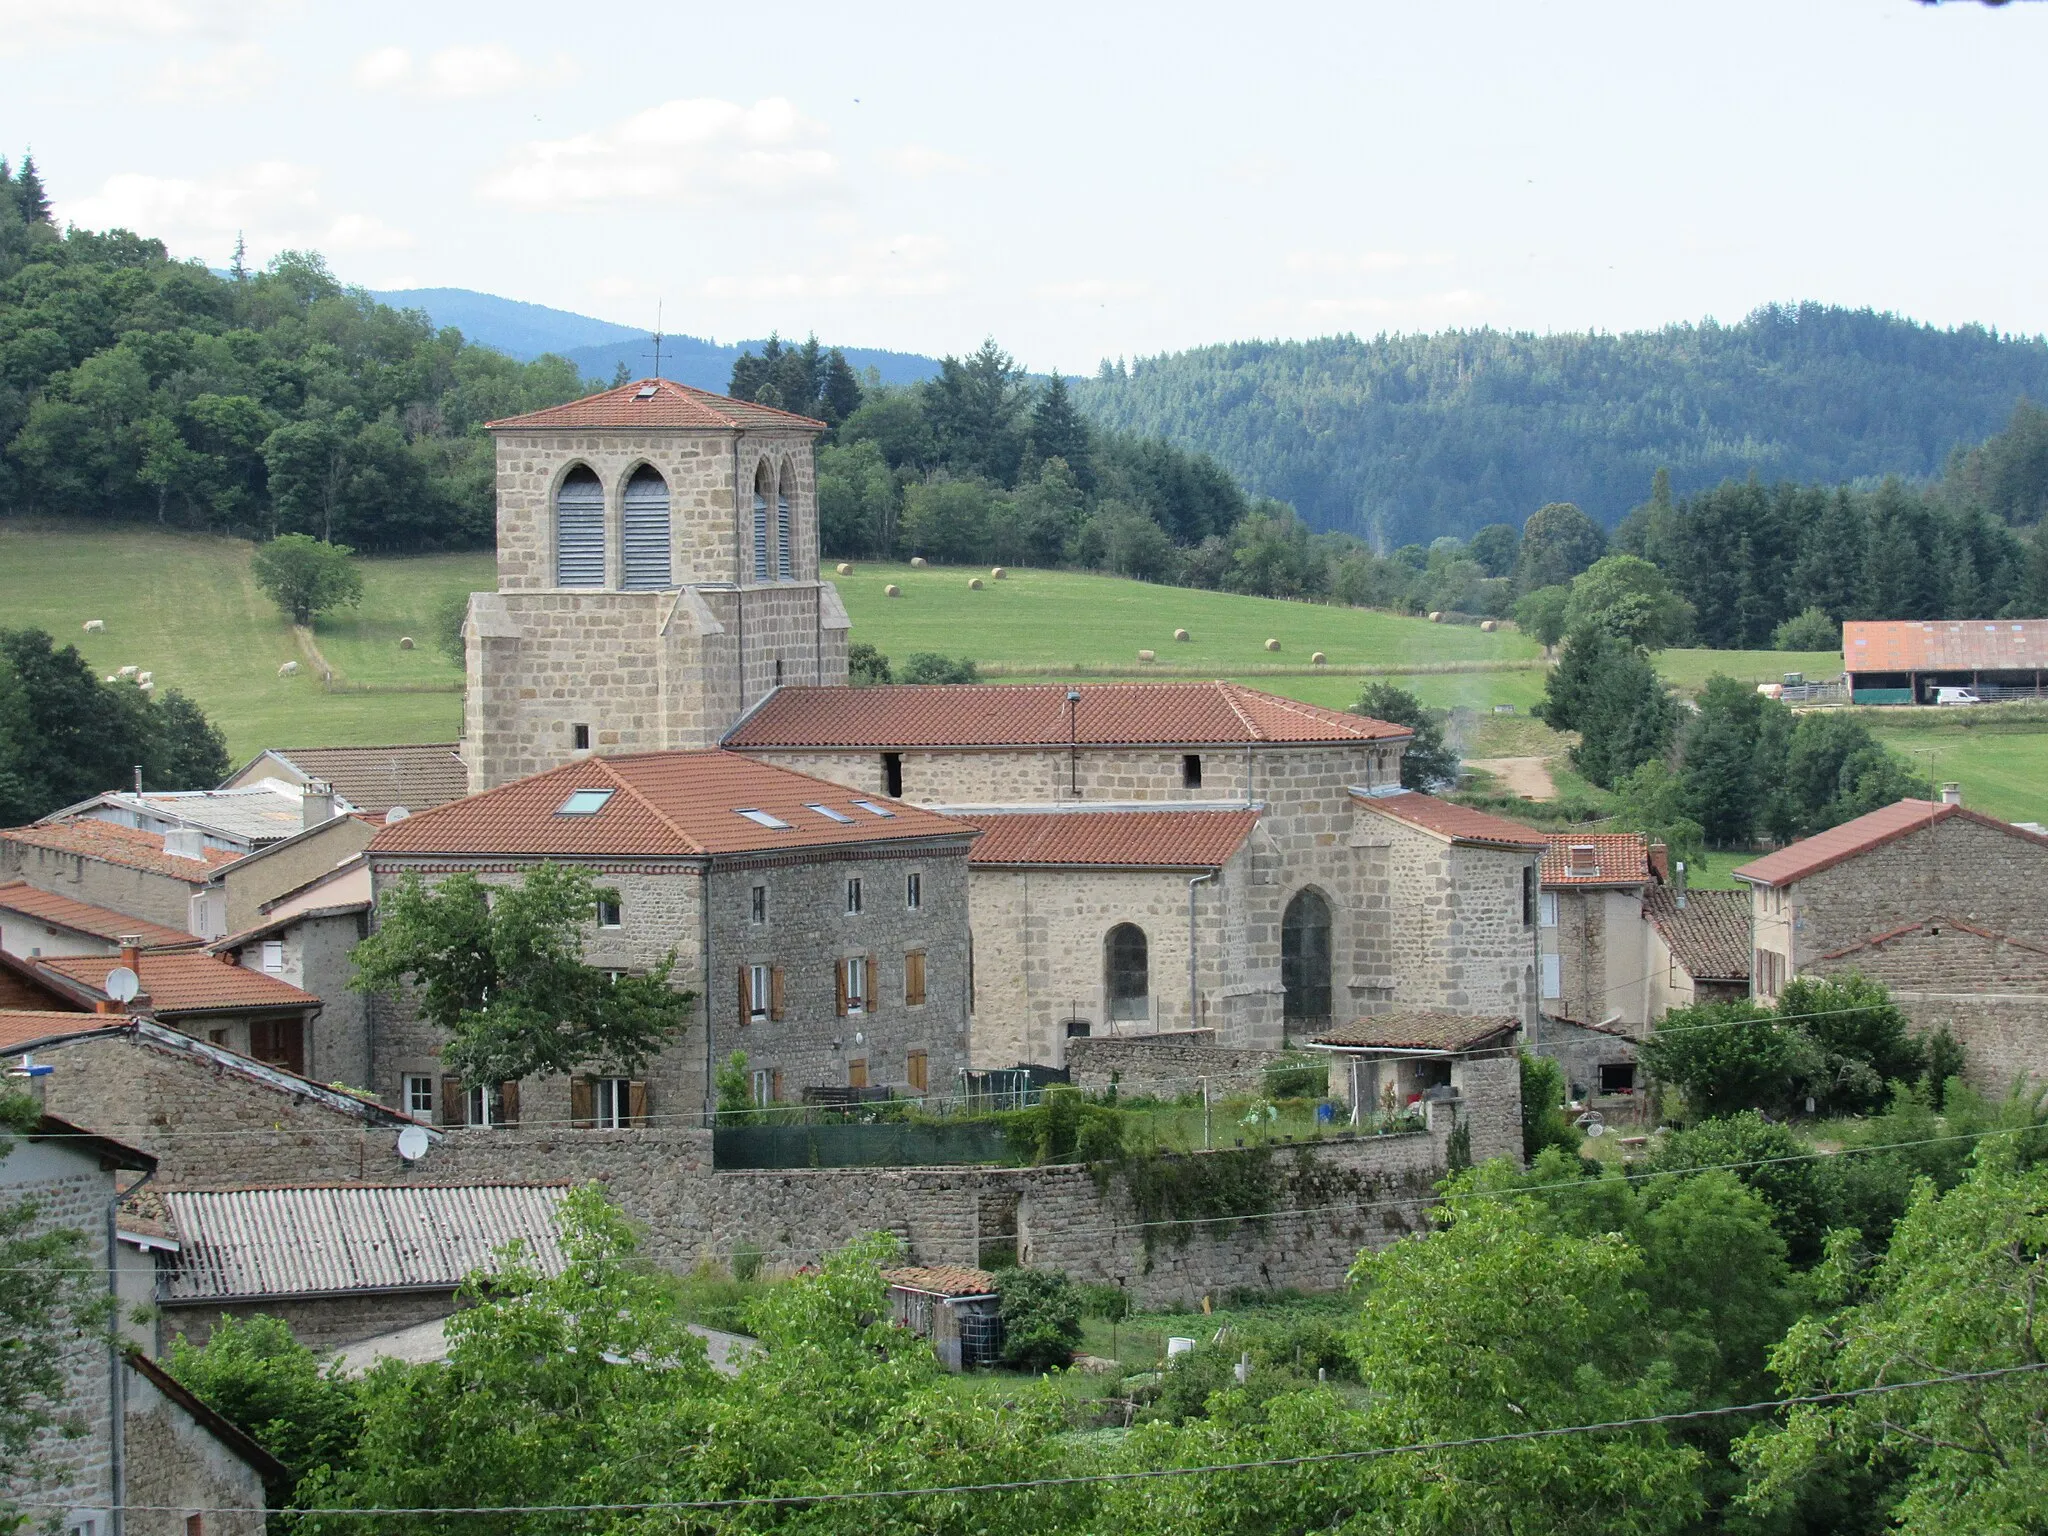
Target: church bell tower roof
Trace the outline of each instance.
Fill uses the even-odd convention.
[[[638,429],[757,430],[824,432],[827,424],[794,413],[705,391],[666,379],[641,379],[557,406],[486,423],[486,430],[634,430]]]

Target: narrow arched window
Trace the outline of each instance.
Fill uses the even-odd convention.
[[[556,580],[559,587],[601,587],[605,584],[606,566],[604,489],[594,471],[579,465],[564,478],[556,494]]]
[[[1147,937],[1143,930],[1134,924],[1124,923],[1111,928],[1105,940],[1105,965],[1110,1019],[1114,1021],[1144,1020],[1149,1017],[1149,966]]]
[[[1331,963],[1331,917],[1327,901],[1313,889],[1299,892],[1284,910],[1281,934],[1281,977],[1285,991],[1283,1016],[1291,1023],[1319,1023],[1330,1019],[1332,1004]]]
[[[767,582],[770,578],[770,543],[769,502],[771,487],[767,466],[764,462],[757,470],[753,504],[753,572],[755,582]]]
[[[788,581],[793,580],[793,562],[791,538],[791,503],[794,490],[792,469],[786,463],[782,468],[777,494],[776,521],[777,580]]]
[[[670,493],[664,478],[651,466],[641,465],[626,485],[623,501],[623,588],[637,590],[661,589],[670,585]]]

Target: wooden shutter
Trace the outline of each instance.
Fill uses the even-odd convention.
[[[629,1122],[635,1126],[643,1126],[648,1122],[650,1095],[648,1083],[643,1080],[632,1080],[628,1086],[629,1110]]]
[[[670,580],[670,496],[667,484],[651,466],[642,466],[630,480],[623,495],[623,552],[622,588],[637,590],[656,590],[668,587]]]
[[[771,967],[770,976],[770,1019],[779,1023],[784,1017],[784,981],[782,967]]]
[[[915,1091],[924,1092],[928,1089],[928,1054],[922,1050],[913,1050],[908,1053],[907,1062],[907,1078],[909,1086]]]
[[[570,1087],[571,1125],[575,1128],[592,1128],[595,1124],[595,1079],[584,1076],[571,1078]]]
[[[926,1002],[926,956],[924,951],[913,951],[906,953],[904,960],[905,1002],[907,1006],[920,1006]]]
[[[864,1010],[870,1014],[879,1013],[880,991],[877,958],[873,953],[866,956],[866,994],[863,1000]]]
[[[500,1085],[501,1101],[500,1122],[506,1126],[517,1126],[519,1119],[519,1083],[515,1081],[508,1081]]]
[[[751,996],[749,968],[746,964],[741,964],[737,970],[738,996],[738,1024],[745,1025],[751,1020]]]
[[[453,1076],[443,1076],[440,1081],[439,1123],[445,1126],[462,1126],[467,1124],[468,1101],[461,1078]]]
[[[783,1074],[780,1068],[770,1070],[770,1095],[773,1102],[781,1102],[783,1095]]]
[[[847,967],[848,963],[845,959],[839,959],[834,963],[835,980],[836,1012],[839,1017],[847,1017],[849,1005]]]
[[[868,1084],[868,1064],[866,1058],[855,1058],[850,1061],[848,1067],[848,1086],[855,1088],[866,1088]]]

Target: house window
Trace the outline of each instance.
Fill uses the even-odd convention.
[[[765,885],[756,885],[751,888],[750,897],[750,921],[756,924],[765,923],[767,919],[768,893]]]
[[[752,1075],[752,1102],[758,1106],[765,1106],[775,1102],[775,1075],[769,1069],[756,1069]]]
[[[902,798],[903,790],[902,755],[897,752],[883,752],[881,756],[884,794],[891,798]]]
[[[1540,921],[1542,927],[1553,928],[1558,927],[1558,898],[1555,892],[1543,892],[1540,897]]]
[[[928,1091],[928,1059],[927,1052],[921,1049],[908,1051],[906,1062],[906,1078],[908,1086],[915,1092],[923,1093]]]
[[[1522,922],[1525,927],[1532,925],[1536,920],[1536,909],[1538,901],[1538,871],[1535,865],[1527,865],[1522,869]]]
[[[597,1079],[594,1086],[594,1121],[598,1129],[621,1129],[631,1126],[635,1119],[631,1079],[608,1077]]]
[[[426,1074],[406,1074],[403,1078],[403,1106],[406,1112],[416,1118],[431,1120],[435,1111],[435,1093],[433,1076]]]
[[[591,469],[579,465],[569,473],[556,493],[556,574],[558,587],[603,587],[606,573],[605,498],[602,484]]]
[[[1559,955],[1552,953],[1547,953],[1542,956],[1542,999],[1547,1000],[1555,1000],[1561,998],[1562,993],[1561,978],[1561,961]]]
[[[869,1086],[868,1075],[868,1064],[866,1058],[854,1058],[848,1062],[848,1086],[852,1088],[865,1088]]]
[[[466,1090],[466,1118],[464,1123],[472,1127],[485,1128],[499,1127],[509,1123],[504,1085],[477,1085]]]
[[[779,688],[784,684],[784,663],[782,658],[778,657],[773,662],[774,676],[774,685]]]
[[[908,1006],[922,1006],[926,1000],[926,956],[924,951],[910,951],[904,956],[905,1001]]]
[[[632,476],[624,490],[622,516],[623,546],[622,588],[633,590],[660,590],[670,584],[670,490],[661,475],[650,466],[642,465]]]
[[[911,872],[906,877],[905,901],[906,909],[915,911],[921,909],[921,873]]]
[[[1114,926],[1105,937],[1105,969],[1111,1020],[1128,1021],[1145,1020],[1149,1015],[1149,970],[1147,937],[1140,927],[1127,923]]]
[[[618,929],[622,927],[622,909],[620,900],[616,897],[610,898],[600,897],[597,902],[597,926],[602,929]]]
[[[266,974],[277,975],[284,970],[284,946],[282,941],[263,941],[261,948],[261,968]]]
[[[1608,1063],[1597,1066],[1598,1091],[1604,1095],[1633,1093],[1635,1084],[1635,1063]]]
[[[1314,890],[1304,890],[1293,897],[1283,915],[1281,942],[1281,972],[1284,991],[1283,1016],[1290,1024],[1327,1021],[1331,1012],[1331,916],[1327,901]]]
[[[769,581],[770,565],[769,532],[769,482],[767,465],[763,462],[757,470],[753,502],[754,558],[753,563],[754,580],[759,584]]]
[[[837,965],[838,1012],[841,1016],[858,1015],[867,1011],[870,997],[870,967],[865,956],[843,958]]]
[[[591,741],[591,731],[588,723],[574,723],[572,727],[572,747],[574,751],[587,753],[590,749]]]
[[[767,964],[754,964],[747,967],[748,981],[748,1017],[751,1022],[767,1022],[771,1015],[773,971]]]
[[[1183,754],[1182,763],[1182,775],[1183,787],[1189,789],[1200,789],[1203,784],[1202,758],[1199,754]]]
[[[249,1055],[258,1061],[300,1075],[305,1071],[304,1020],[297,1018],[252,1021],[249,1028]]]
[[[863,889],[862,880],[858,877],[847,879],[846,888],[846,914],[851,915],[859,915],[863,910]]]

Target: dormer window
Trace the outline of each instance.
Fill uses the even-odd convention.
[[[1573,845],[1568,849],[1567,872],[1572,877],[1590,877],[1599,875],[1600,869],[1597,845]]]

